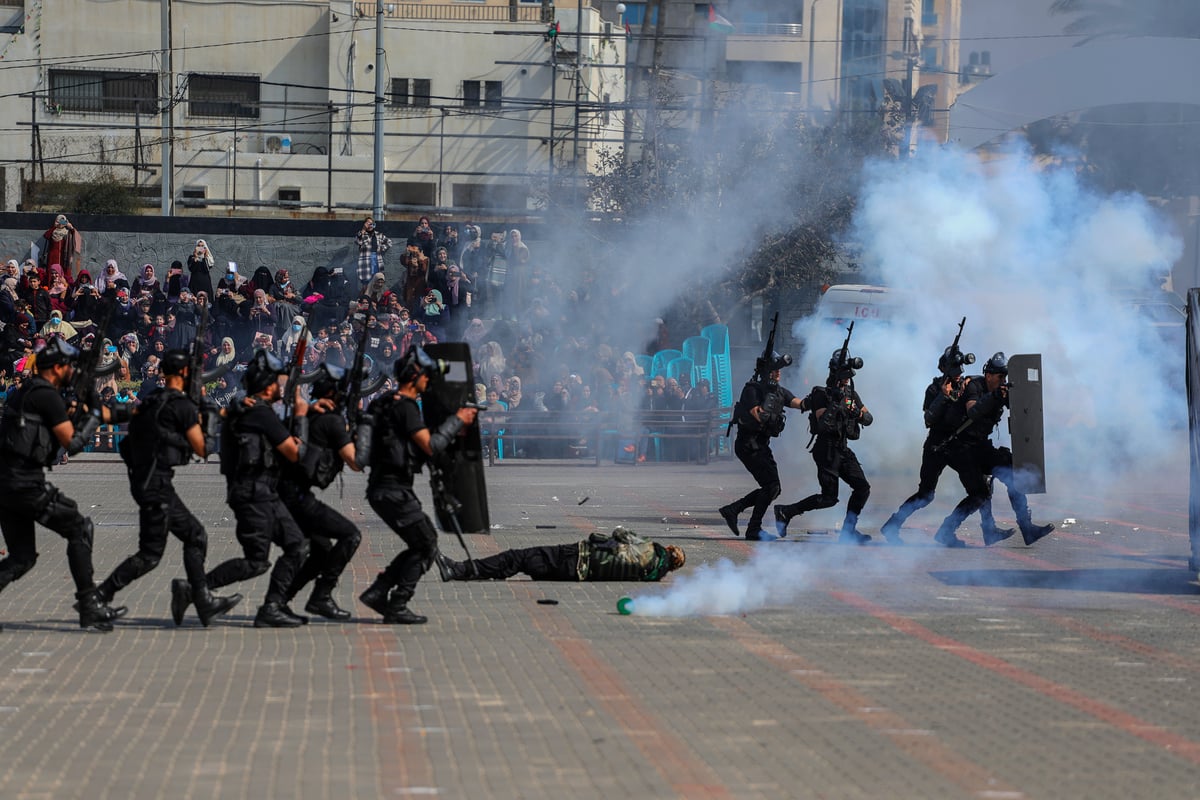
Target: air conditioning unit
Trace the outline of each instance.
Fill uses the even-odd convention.
[[[291,151],[291,139],[290,134],[263,134],[263,153],[289,154]]]

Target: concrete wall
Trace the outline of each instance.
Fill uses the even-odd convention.
[[[143,264],[152,263],[161,276],[173,260],[185,262],[199,237],[206,240],[215,258],[214,283],[229,260],[238,263],[240,273],[248,277],[262,264],[273,270],[286,266],[297,284],[304,285],[318,266],[343,266],[350,275],[355,267],[358,252],[354,239],[362,221],[262,220],[258,219],[71,216],[71,221],[83,236],[83,265],[94,275],[108,258],[115,258],[130,280]],[[0,260],[27,258],[31,241],[40,244],[42,235],[54,220],[53,214],[0,213]],[[393,248],[384,258],[390,280],[399,277],[398,261],[407,238],[415,226],[415,220],[383,221],[378,228],[393,240]],[[521,223],[522,238],[533,246],[543,239],[543,225]],[[504,224],[480,224],[485,238],[493,231],[506,230]]]

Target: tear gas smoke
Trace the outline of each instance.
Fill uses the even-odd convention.
[[[1095,481],[1097,492],[1129,470],[1173,451],[1185,424],[1183,324],[1156,328],[1140,317],[1132,301],[1155,295],[1166,299],[1160,287],[1183,249],[1181,242],[1147,200],[1135,195],[1103,196],[1087,191],[1069,170],[1043,170],[1020,148],[986,164],[970,153],[930,147],[913,160],[869,165],[853,231],[869,281],[892,287],[902,298],[891,324],[867,321],[856,324],[851,349],[867,363],[854,380],[876,420],[855,449],[867,470],[916,465],[925,433],[920,408],[924,391],[962,316],[968,317],[960,347],[980,360],[967,374],[975,374],[993,352],[1042,354],[1048,490],[1067,481]],[[813,317],[796,323],[794,333],[806,346],[799,372],[811,383],[823,383],[830,352],[840,345],[848,319],[837,326]],[[1001,441],[1007,440],[1007,423],[1001,422]]]

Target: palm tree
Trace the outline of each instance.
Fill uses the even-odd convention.
[[[1050,9],[1050,14],[1077,15],[1063,30],[1068,34],[1082,34],[1086,37],[1078,44],[1083,44],[1099,38],[1125,36],[1147,36],[1200,38],[1200,4],[1193,0],[1055,0]]]

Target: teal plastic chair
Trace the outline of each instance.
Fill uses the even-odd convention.
[[[728,326],[721,324],[712,324],[702,328],[700,335],[709,340],[710,346],[710,354],[729,356],[730,352],[729,335]]]
[[[681,381],[685,376],[689,382],[689,385],[695,385],[695,364],[691,358],[684,357],[680,357],[671,360],[667,365],[666,370],[666,377]]]
[[[683,356],[682,351],[671,349],[665,349],[656,353],[653,359],[651,373],[649,377],[654,377],[665,376],[667,367],[670,361]]]
[[[683,357],[693,360],[696,379],[702,378],[709,380],[711,385],[710,340],[701,336],[695,336],[687,338],[683,343]],[[695,379],[691,385],[695,386]]]
[[[643,374],[650,377],[653,369],[653,358],[646,354],[639,354],[635,356],[635,361],[639,367],[643,370]]]

